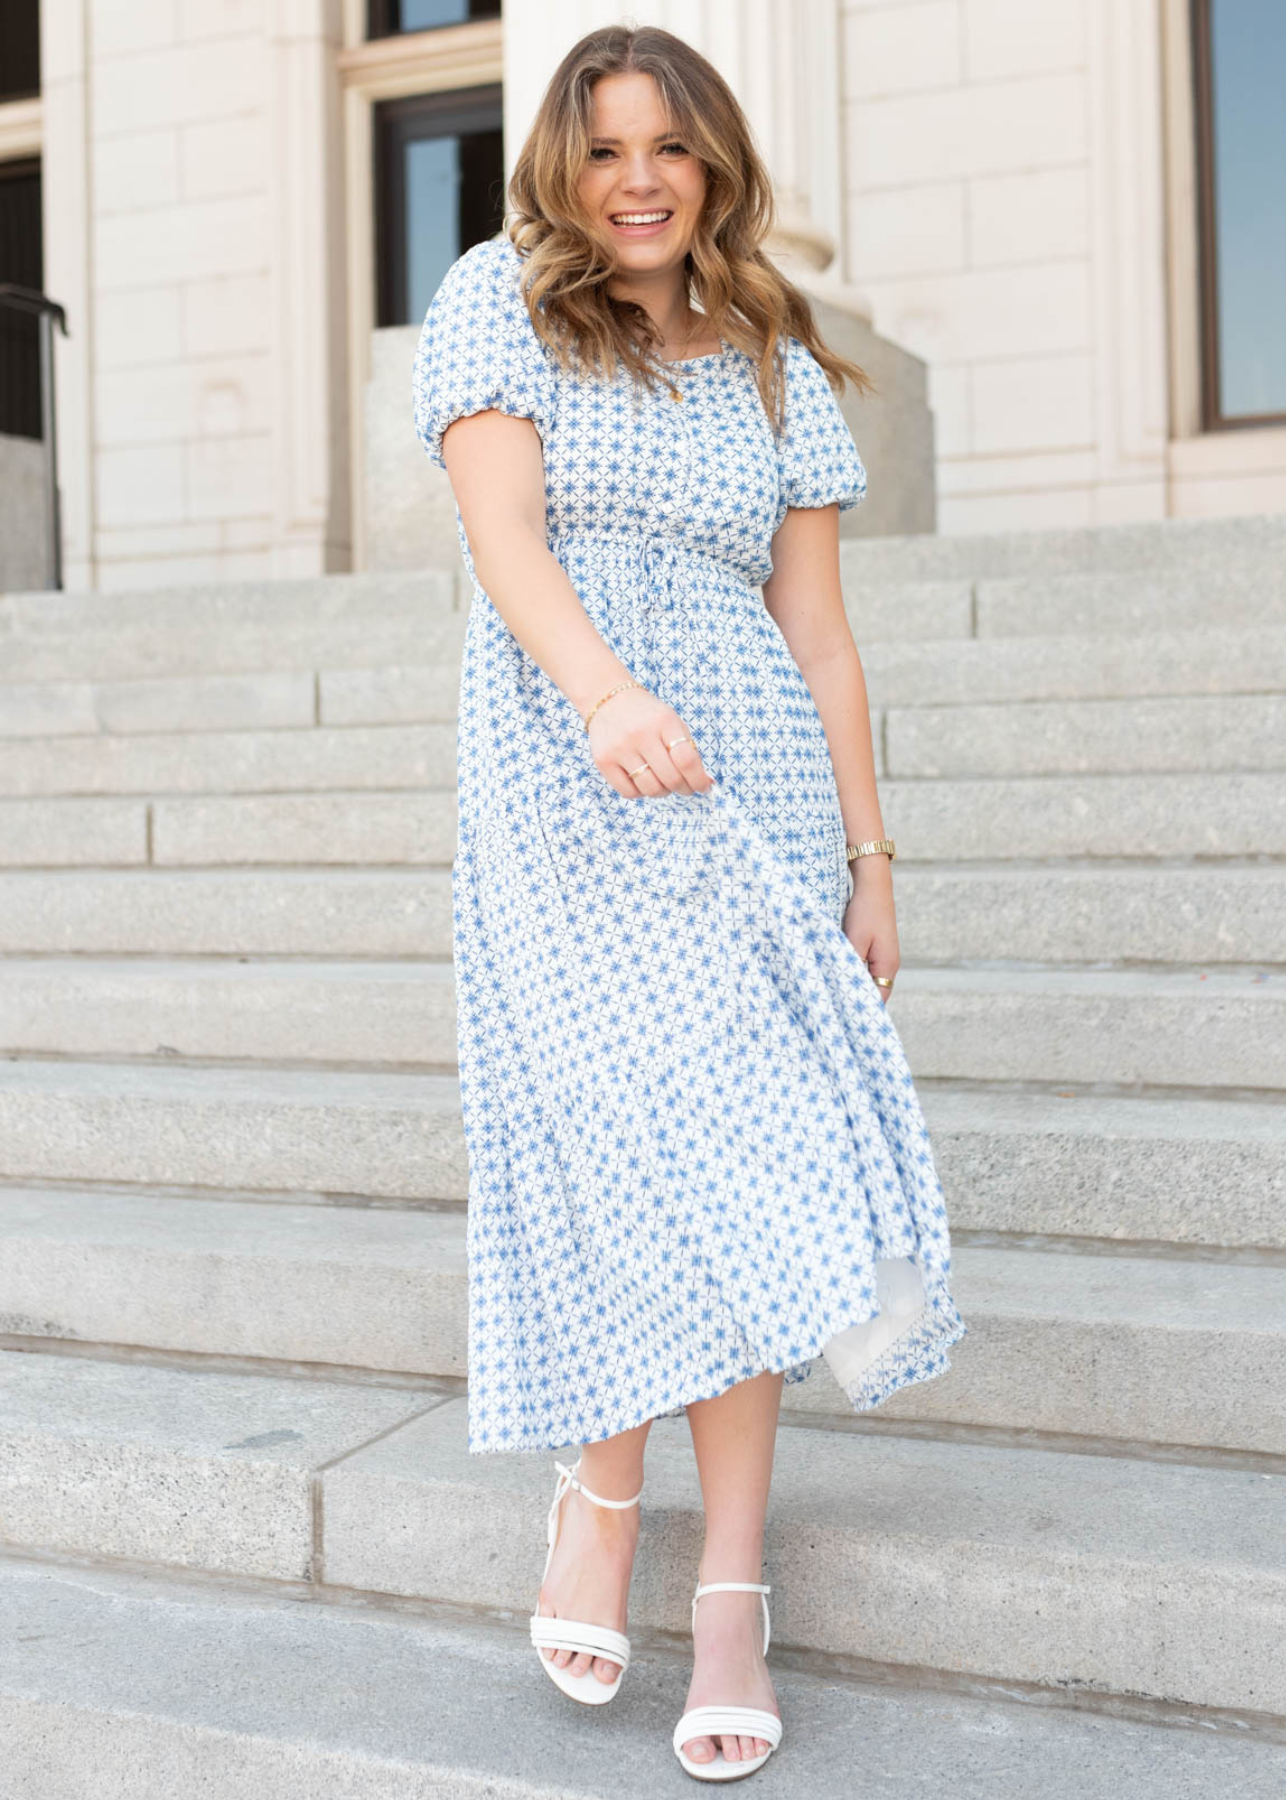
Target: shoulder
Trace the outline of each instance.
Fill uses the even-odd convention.
[[[805,344],[797,338],[786,336],[784,340],[784,353],[788,396],[799,395],[805,400],[818,397],[823,390],[829,395],[834,395],[824,369]]]
[[[468,249],[449,267],[434,296],[430,310],[455,312],[476,319],[480,308],[482,315],[527,313],[520,285],[523,259],[507,236],[480,241]]]

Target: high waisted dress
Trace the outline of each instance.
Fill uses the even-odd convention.
[[[851,891],[845,829],[825,732],[807,684],[757,587],[771,574],[771,542],[789,507],[855,506],[867,489],[861,460],[820,365],[798,339],[786,339],[786,424],[776,436],[757,391],[753,359],[736,348],[667,365],[682,402],[618,374],[564,373],[531,325],[516,248],[504,237],[474,246],[452,265],[427,311],[413,367],[414,426],[428,456],[443,468],[441,436],[452,420],[488,409],[533,420],[543,442],[547,540],[595,627],[636,679],[678,712],[714,782],[698,794],[625,798],[598,769],[578,710],[518,642],[478,582],[462,523],[459,542],[473,585],[458,692],[458,840],[452,871],[458,1059],[468,1166],[468,1449],[481,1453],[562,1447],[600,1440],[770,1370],[794,1385],[824,1366],[858,1413],[950,1367],[945,1350],[967,1330],[951,1297],[945,1201],[906,1056],[880,990],[841,926]]]

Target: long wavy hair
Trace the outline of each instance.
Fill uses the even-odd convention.
[[[617,272],[614,245],[578,197],[579,177],[591,158],[591,90],[603,76],[639,72],[653,77],[672,132],[700,159],[706,175],[705,199],[685,263],[690,293],[720,337],[755,360],[759,392],[769,419],[780,431],[785,411],[785,337],[797,338],[811,351],[837,394],[849,380],[860,394],[873,386],[861,367],[829,350],[820,338],[808,298],[785,277],[761,248],[776,220],[772,184],[740,105],[719,72],[684,40],[659,27],[611,26],[589,32],[571,47],[552,77],[509,181],[506,232],[525,261],[524,289],[534,328],[564,368],[582,367],[607,375],[623,366],[637,382],[674,389],[658,353],[664,341],[641,304],[612,297],[607,284]]]

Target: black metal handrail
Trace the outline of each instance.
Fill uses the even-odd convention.
[[[61,507],[57,478],[56,415],[54,387],[53,329],[56,321],[64,336],[70,336],[63,306],[42,293],[17,284],[0,282],[0,307],[36,315],[39,320],[42,431],[45,453],[45,473],[48,588],[62,589]]]

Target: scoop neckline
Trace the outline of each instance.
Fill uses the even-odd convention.
[[[661,367],[675,367],[700,362],[716,360],[726,355],[731,347],[726,340],[720,338],[720,350],[705,353],[692,357],[665,360],[661,363]]]

